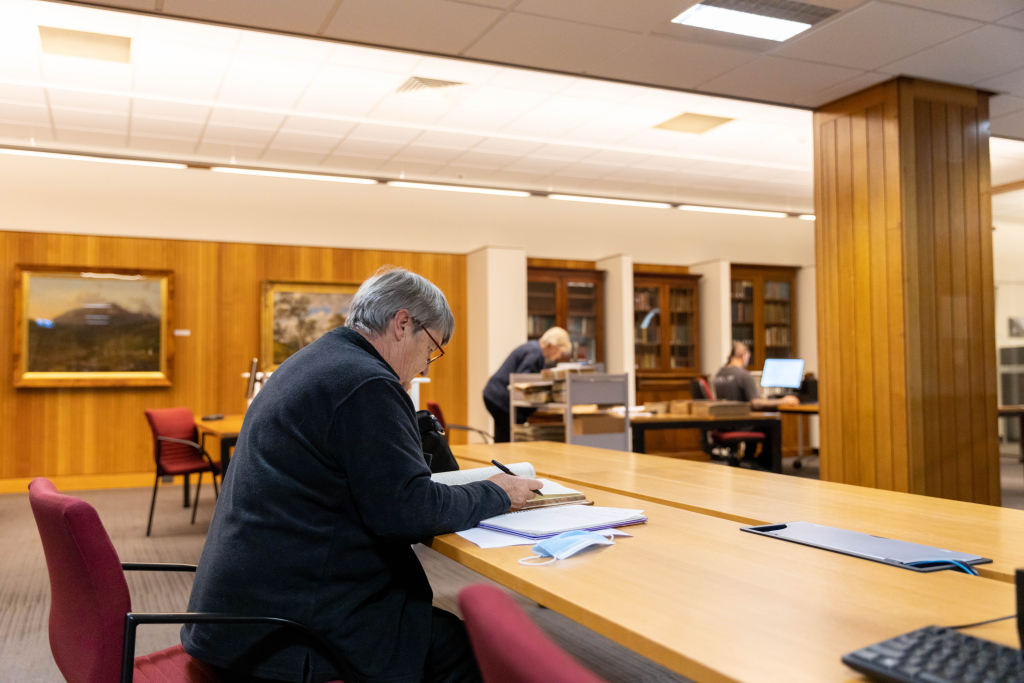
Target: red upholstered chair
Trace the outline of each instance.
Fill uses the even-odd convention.
[[[214,462],[198,442],[198,434],[195,424],[194,415],[189,408],[149,409],[145,413],[154,438],[154,455],[156,463],[156,473],[146,534],[150,535],[159,480],[162,476],[175,475],[183,475],[186,480],[186,493],[190,475],[197,472],[198,476],[191,522],[195,524],[195,520],[202,480],[202,473],[211,471],[215,493],[215,497],[219,497],[216,476],[222,472],[220,466]]]
[[[490,434],[479,429],[469,426],[454,424],[448,424],[444,418],[443,413],[439,405],[435,402],[427,402],[427,410],[437,419],[445,433],[450,429],[472,432],[479,434],[485,443],[493,443],[494,437]]]
[[[307,627],[284,619],[211,613],[154,614],[133,612],[124,570],[159,571],[196,571],[195,565],[121,563],[94,507],[79,499],[59,493],[49,479],[37,478],[29,484],[30,502],[41,538],[51,585],[51,604],[49,620],[49,639],[54,660],[68,683],[196,683],[216,683],[217,679],[209,667],[188,655],[181,645],[135,658],[135,633],[139,624],[150,623],[177,624],[186,623],[263,623],[295,628],[317,643],[343,671],[349,671],[347,665],[329,642]]]
[[[738,466],[739,462],[736,456],[740,443],[764,442],[765,435],[759,432],[737,431],[724,432],[720,431],[701,432],[702,441],[710,447],[704,450],[714,458],[721,460],[722,456],[714,454],[714,448],[726,449],[729,465]],[[694,399],[703,400],[715,398],[710,385],[705,377],[699,377],[691,381],[691,394]],[[754,454],[746,454],[752,459]]]
[[[604,683],[603,680],[581,665],[549,639],[504,592],[492,586],[478,584],[466,588],[459,593],[459,601],[470,640],[485,683]]]

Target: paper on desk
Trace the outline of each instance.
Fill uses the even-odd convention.
[[[535,544],[537,541],[514,535],[478,528],[473,528],[468,530],[457,532],[459,536],[475,544],[483,549],[488,549]],[[616,529],[607,529],[600,532],[607,535],[609,533],[615,536],[632,537],[629,533]]]
[[[545,496],[558,495],[567,495],[580,493],[581,492],[543,478],[537,479],[542,482],[541,494]]]

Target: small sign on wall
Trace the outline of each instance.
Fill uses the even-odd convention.
[[[1024,317],[1008,317],[1009,331],[1009,337],[1024,337]]]

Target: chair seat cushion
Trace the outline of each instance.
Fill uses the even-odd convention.
[[[181,644],[161,651],[147,655],[136,657],[134,671],[134,683],[219,683],[210,667],[187,654]]]
[[[730,432],[712,432],[712,438],[717,442],[723,443],[753,440],[762,440],[766,437],[763,433],[742,431],[734,431]]]
[[[190,457],[186,458],[162,458],[160,464],[160,470],[166,474],[185,474],[210,471],[212,466],[207,461],[200,457]],[[214,464],[213,469],[219,474],[221,470],[217,464]]]

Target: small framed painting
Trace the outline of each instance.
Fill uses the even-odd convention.
[[[126,387],[169,386],[173,354],[170,334],[173,275],[171,271],[54,266],[20,266],[16,266],[14,385],[19,388],[76,387]]]
[[[1024,337],[1024,317],[1008,317],[1009,327],[1009,337]]]
[[[359,286],[354,284],[265,281],[263,285],[261,325],[261,359],[263,372],[272,372],[285,360],[329,331],[345,324],[349,314],[352,300]]]

